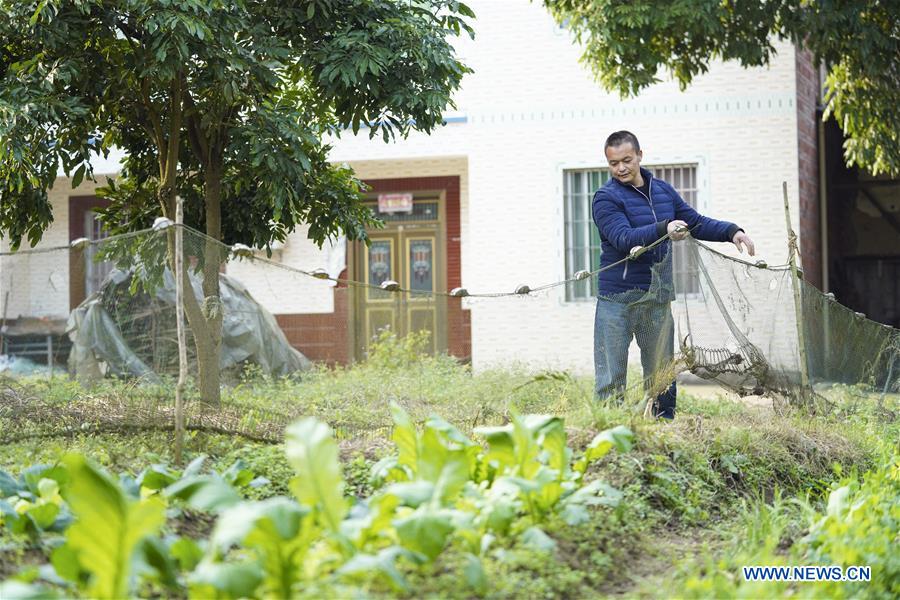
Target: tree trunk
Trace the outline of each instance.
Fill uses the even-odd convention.
[[[198,383],[201,401],[208,404],[217,404],[221,401],[220,386],[220,354],[221,344],[215,341],[210,333],[215,325],[208,320],[206,320],[207,330],[206,335],[194,335],[197,352],[198,368]],[[221,317],[218,321],[219,340],[221,337]]]
[[[220,260],[216,251],[211,253],[209,242],[204,248],[188,239],[182,259],[186,261],[190,256],[203,253],[204,277],[203,284],[204,300],[202,304],[198,302],[186,268],[184,272],[183,281],[185,292],[183,298],[185,314],[195,341],[198,364],[198,383],[203,403],[218,404],[220,400],[220,354],[222,319],[218,290],[218,271]],[[175,200],[177,193],[177,174],[185,92],[183,77],[176,77],[173,81],[170,100],[168,139],[163,138],[161,122],[157,114],[151,115],[156,126],[158,147],[160,154],[161,183],[158,194],[159,201],[166,215],[173,220],[175,215]],[[220,193],[220,174],[206,173],[207,181],[215,179],[215,226],[220,229],[219,197]],[[171,231],[168,237],[169,263],[173,273],[175,252],[174,236]],[[152,109],[148,96],[145,103]],[[218,239],[222,236],[218,231],[214,238]]]
[[[220,403],[220,371],[223,313],[219,289],[219,276],[221,267],[225,259],[220,242],[221,236],[221,187],[222,157],[217,146],[213,145],[210,149],[209,159],[204,174],[204,193],[207,237],[203,249],[203,279],[202,286],[204,298],[202,308],[202,314],[205,321],[204,335],[195,335],[197,350],[201,399],[206,403]]]

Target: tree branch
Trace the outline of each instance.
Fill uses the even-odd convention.
[[[161,179],[160,192],[166,202],[168,218],[174,218],[175,196],[177,192],[177,170],[179,159],[179,150],[181,134],[183,109],[182,110],[183,96],[182,80],[180,76],[173,79],[169,107],[169,132],[165,154],[166,159]]]
[[[158,155],[160,180],[164,180],[166,169],[166,165],[168,161],[167,150],[161,124],[161,119],[150,98],[149,89],[149,81],[145,78],[141,83],[141,94],[144,106],[148,114],[148,118],[152,129],[151,135],[158,149]]]
[[[200,128],[197,111],[197,107],[189,90],[187,84],[183,80],[182,85],[185,90],[184,98],[185,112],[184,110],[187,127],[188,139],[191,146],[200,159],[201,164],[205,166],[209,164],[210,155],[208,146]]]

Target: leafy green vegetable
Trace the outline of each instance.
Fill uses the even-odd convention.
[[[313,418],[307,418],[290,425],[286,432],[285,450],[289,462],[297,474],[291,483],[291,489],[299,500],[314,509],[325,526],[332,532],[338,532],[341,521],[347,513],[348,505],[343,495],[344,484],[337,446],[329,426]]]
[[[608,429],[601,432],[596,435],[586,449],[582,459],[576,462],[573,468],[580,473],[584,473],[589,464],[601,458],[614,448],[621,452],[627,452],[631,450],[634,436],[630,429],[621,425],[614,428]]]
[[[412,556],[406,549],[396,546],[392,546],[383,549],[375,554],[360,553],[354,556],[336,571],[337,576],[346,578],[367,579],[378,577],[389,584],[396,592],[409,592],[409,586],[396,565],[397,558],[401,556]]]
[[[431,512],[420,509],[406,517],[394,521],[398,536],[403,546],[413,551],[421,553],[433,561],[441,552],[454,528],[451,516],[447,511]]]
[[[177,498],[185,501],[191,506],[199,510],[214,512],[220,512],[240,503],[242,499],[239,493],[219,476],[214,475],[198,475],[182,478],[165,489],[165,496],[172,498]]]
[[[81,456],[70,455],[64,460],[71,476],[67,496],[68,504],[78,520],[67,530],[67,545],[76,552],[80,566],[92,574],[86,593],[95,598],[121,598],[130,595],[129,583],[130,565],[136,548],[144,538],[156,532],[164,522],[164,503],[157,497],[135,502],[127,499],[122,491],[108,475],[94,467]]]
[[[257,564],[245,564],[219,563],[203,560],[189,576],[191,596],[199,598],[231,598],[235,599],[253,597],[263,578],[263,573]]]

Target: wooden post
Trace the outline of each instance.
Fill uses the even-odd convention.
[[[6,290],[4,297],[4,301],[2,311],[2,318],[0,318],[0,354],[4,354],[4,336],[6,329],[7,312],[10,290]]]
[[[52,334],[48,333],[46,337],[47,358],[48,372],[48,378],[51,379],[53,378],[53,370],[54,366],[53,355],[53,349]]]
[[[176,196],[176,203],[174,276],[176,291],[176,321],[179,363],[179,371],[175,394],[175,462],[182,465],[184,436],[184,417],[183,396],[186,378],[187,365],[186,340],[184,325],[183,280],[184,273],[183,256],[183,202],[181,196]]]
[[[796,263],[796,236],[791,226],[787,187],[787,182],[783,181],[783,187],[784,207],[788,234],[789,260],[792,275],[793,291],[800,358],[800,367],[801,385],[805,391],[809,389],[809,382],[808,367],[801,296],[801,285]]]

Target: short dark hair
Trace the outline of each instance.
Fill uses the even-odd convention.
[[[625,130],[613,132],[608,138],[605,143],[604,149],[611,147],[615,147],[627,143],[631,143],[635,151],[636,152],[640,151],[640,145],[636,136],[632,133]]]

